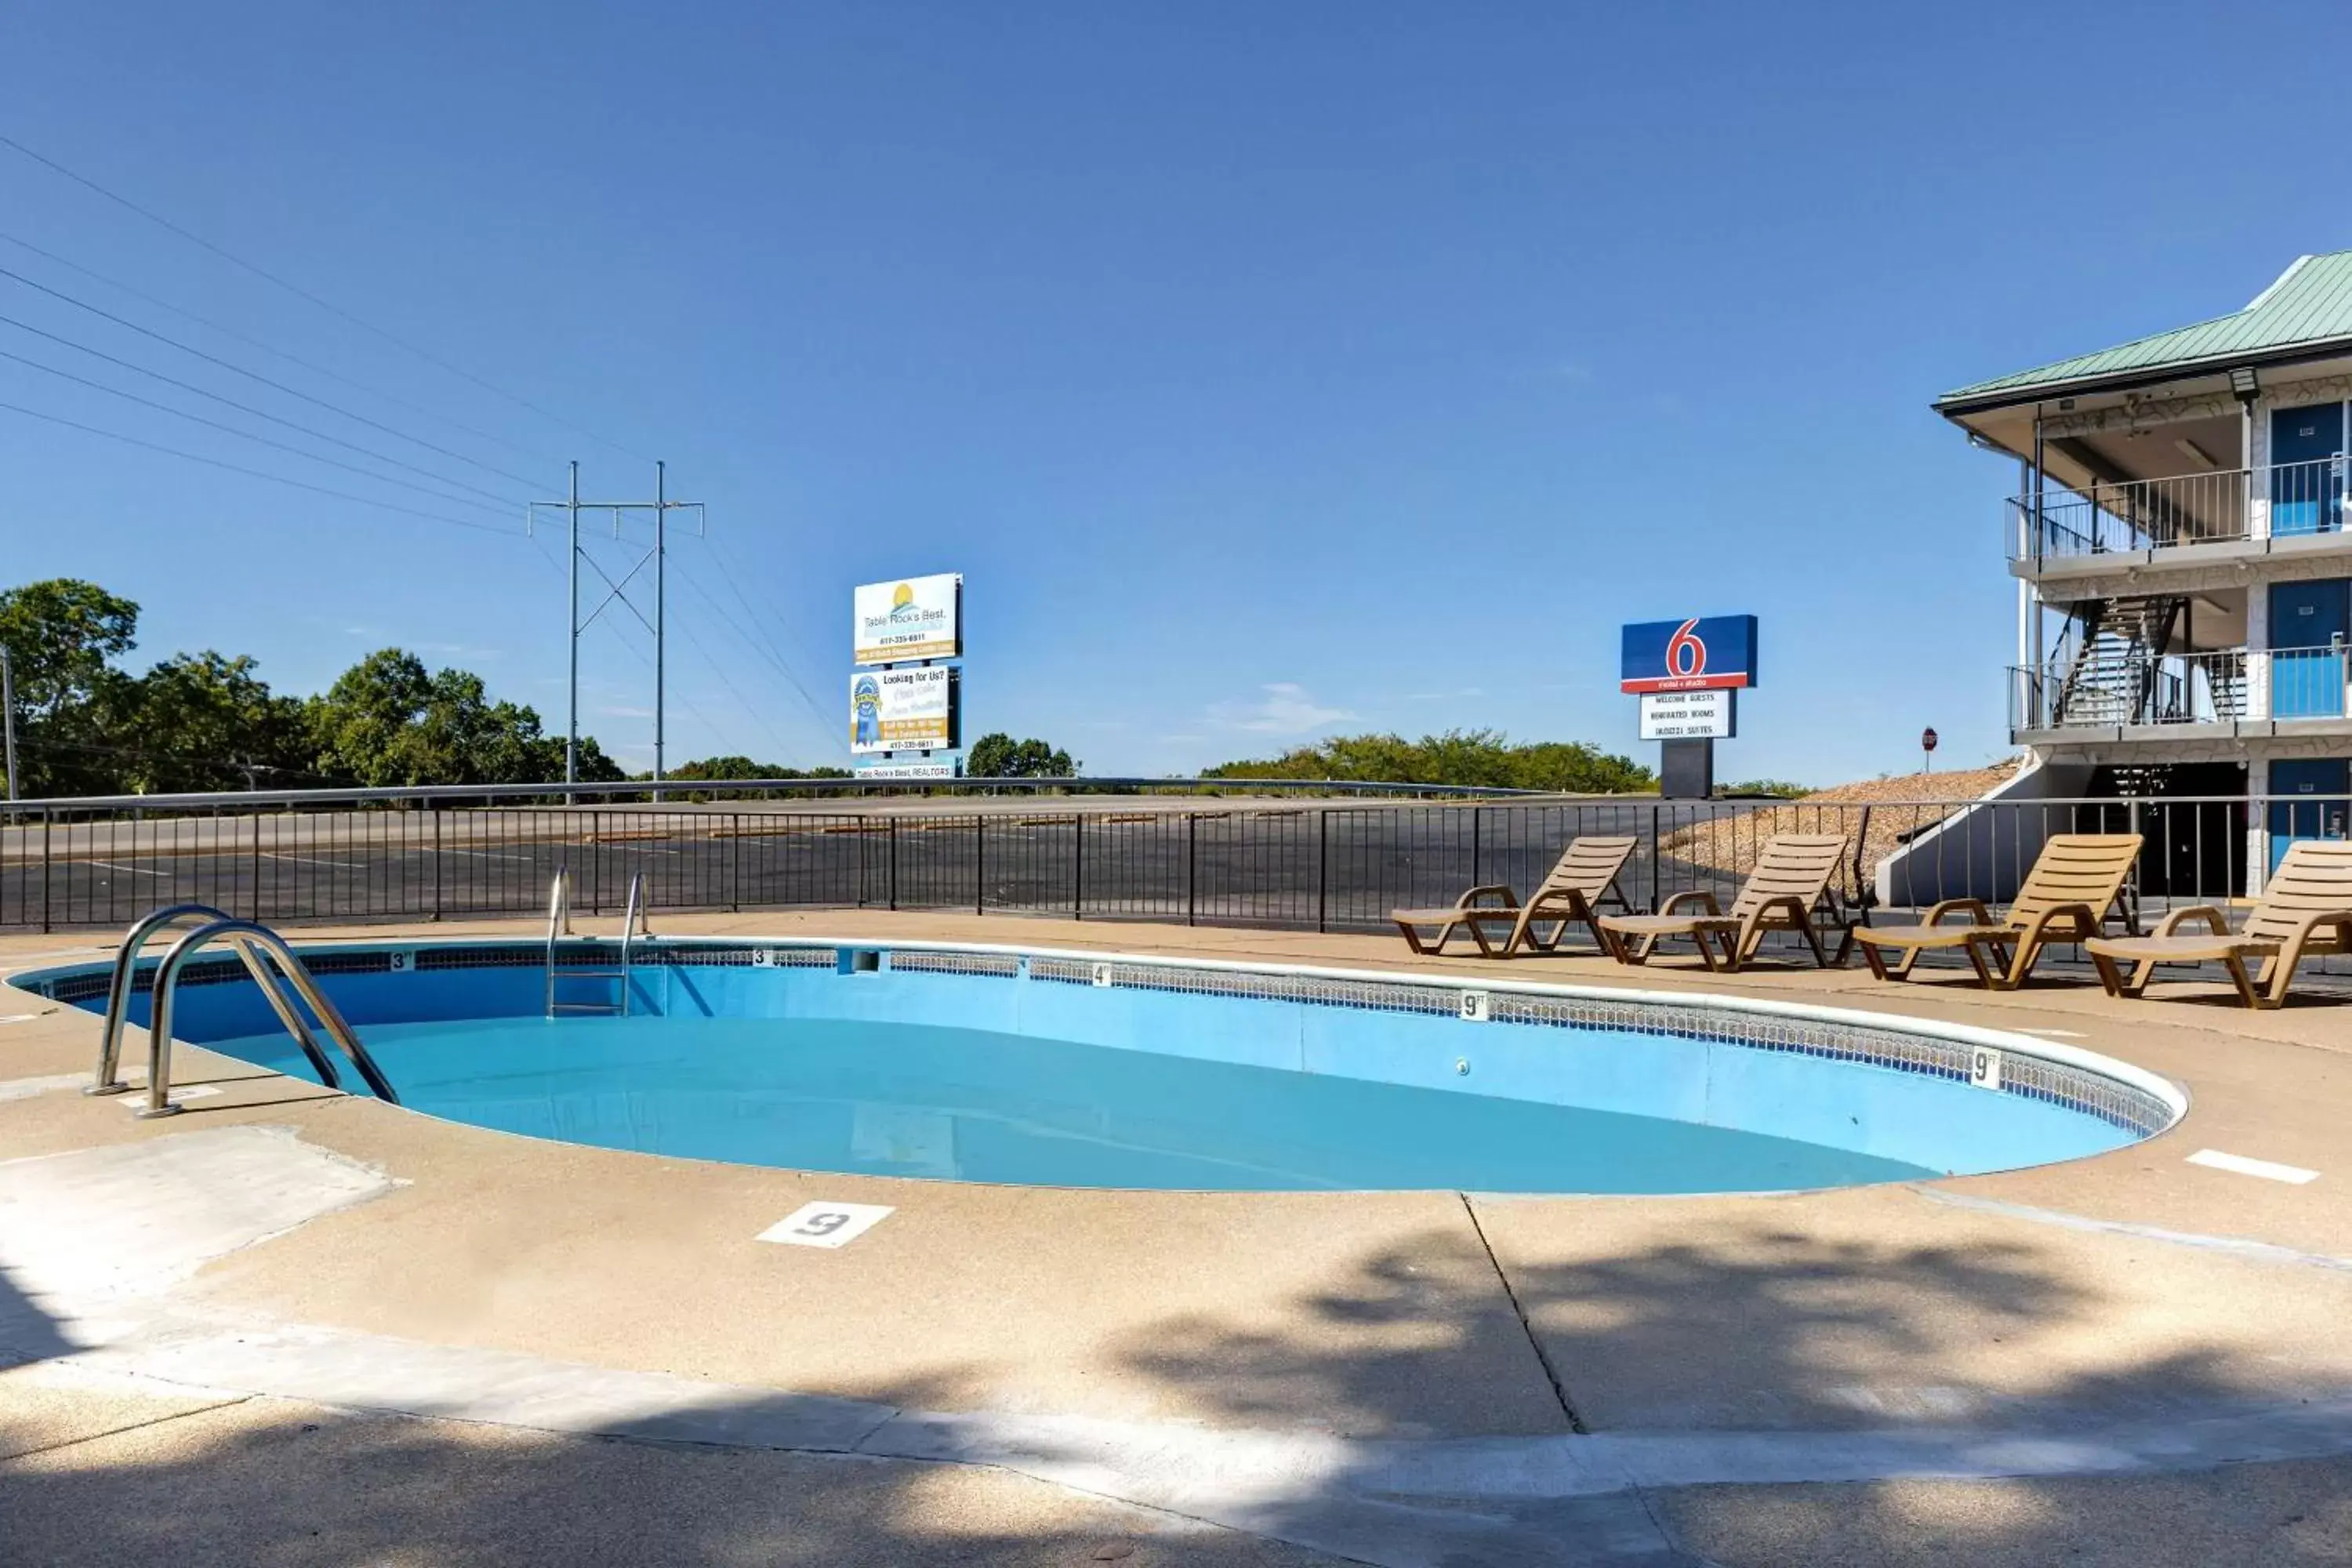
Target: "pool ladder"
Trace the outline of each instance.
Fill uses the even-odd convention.
[[[133,924],[126,933],[113,963],[96,1075],[85,1092],[100,1097],[123,1093],[133,1088],[116,1077],[140,954],[150,940],[173,925],[196,922],[171,946],[154,972],[150,1025],[147,1104],[135,1114],[144,1119],[174,1115],[184,1108],[170,1099],[172,1032],[176,988],[184,969],[199,951],[216,941],[229,944],[326,1088],[341,1089],[340,1074],[294,999],[299,998],[378,1099],[397,1105],[398,1098],[357,1036],[283,938],[268,927],[199,903],[159,907]]]
[[[642,872],[631,875],[617,968],[583,968],[560,964],[559,940],[573,935],[570,914],[570,880],[568,868],[556,871],[551,889],[545,954],[545,1011],[550,1019],[562,1016],[629,1016],[631,1009],[631,983],[635,943],[639,937],[652,934],[646,927]],[[568,1000],[559,997],[559,982],[592,981],[614,983],[616,994],[613,1000]]]

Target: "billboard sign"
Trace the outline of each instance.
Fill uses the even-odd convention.
[[[867,665],[960,658],[961,575],[948,574],[861,585],[854,588],[854,664]]]
[[[1621,691],[1634,693],[1744,688],[1757,685],[1758,621],[1754,616],[1731,616],[1625,625],[1622,633]]]
[[[1736,690],[1721,688],[1643,693],[1639,696],[1639,738],[1644,742],[1694,739],[1727,739],[1736,737]]]
[[[851,751],[855,757],[888,752],[952,749],[957,746],[958,672],[950,667],[930,666],[856,672],[850,678]]]

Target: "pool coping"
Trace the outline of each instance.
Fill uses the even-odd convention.
[[[1179,971],[1360,987],[1355,998],[1235,991],[1210,993],[1311,1006],[1360,1007],[1453,1016],[1465,1022],[1622,1028],[1706,1039],[1748,1049],[1828,1057],[2062,1105],[2130,1132],[2134,1143],[2162,1135],[2179,1123],[2190,1106],[2184,1085],[2105,1053],[1987,1026],[1786,1000],[1530,981],[1464,977],[1031,944],[865,940],[837,936],[748,937],[646,933],[632,940],[641,953],[802,952],[830,952],[845,970],[855,954],[873,952],[878,968],[894,969],[889,954],[903,952],[1012,960],[1013,970],[966,973],[1128,989],[1168,991],[1134,972]],[[393,970],[420,970],[415,954],[468,950],[552,956],[560,972],[566,955],[604,963],[625,944],[614,938],[567,933],[557,947],[531,938],[349,939],[295,945],[297,954],[384,952]],[[1934,1062],[1838,1038],[1776,1041],[1727,1029],[1720,1034],[1677,1026],[1678,1012],[1727,1020],[1761,1017],[1964,1048],[1964,1062]],[[111,971],[112,961],[16,973],[7,983],[54,999],[59,979],[92,980]],[[2072,1086],[2083,1079],[2103,1080],[2145,1096],[2163,1110],[2159,1120],[2105,1104]],[[1604,1016],[1496,1016],[1491,1000],[1497,995],[1584,1005]],[[182,984],[245,979],[243,966],[226,957],[183,973]],[[1395,1008],[1371,997],[1391,989],[1454,997],[1444,1008]],[[2010,1071],[2014,1057],[2060,1069],[2037,1085],[2022,1081]],[[1038,960],[1080,973],[1036,973]],[[1663,1020],[1621,1016],[1643,1009],[1664,1013]],[[133,986],[154,972],[143,954]]]

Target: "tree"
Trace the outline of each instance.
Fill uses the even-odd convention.
[[[969,751],[966,761],[966,775],[976,778],[1064,778],[1076,776],[1080,765],[1065,751],[1050,747],[1047,742],[1033,737],[1015,742],[1007,732],[994,732],[982,736]]]
[[[275,695],[256,673],[255,659],[207,651],[168,658],[137,679],[117,678],[107,686],[105,731],[120,742],[112,750],[116,788],[137,793],[167,793],[315,785],[327,781],[312,772],[313,756],[301,700]]]
[[[417,655],[391,647],[370,655],[343,674],[323,697],[312,700],[307,717],[321,770],[362,786],[561,782],[564,773],[564,740],[544,735],[538,713],[528,706],[489,700],[480,676],[450,668],[430,673]],[[583,738],[577,776],[585,781],[619,780],[626,776],[588,739]]]
[[[1436,784],[1536,790],[1569,794],[1631,793],[1656,787],[1654,774],[1629,759],[1581,742],[1513,742],[1500,731],[1450,731],[1412,741],[1392,733],[1336,737],[1268,759],[1236,761],[1203,770],[1202,777],[1319,780]]]
[[[9,649],[17,708],[21,784],[28,795],[109,793],[113,787],[112,749],[104,710],[110,685],[123,679],[110,662],[133,646],[140,606],[86,581],[61,578],[39,581],[0,592],[0,645]]]

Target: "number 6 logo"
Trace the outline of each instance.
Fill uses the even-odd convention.
[[[1667,674],[1678,678],[1695,677],[1704,673],[1706,660],[1706,643],[1693,633],[1698,620],[1695,618],[1683,622],[1667,643],[1665,658]]]

